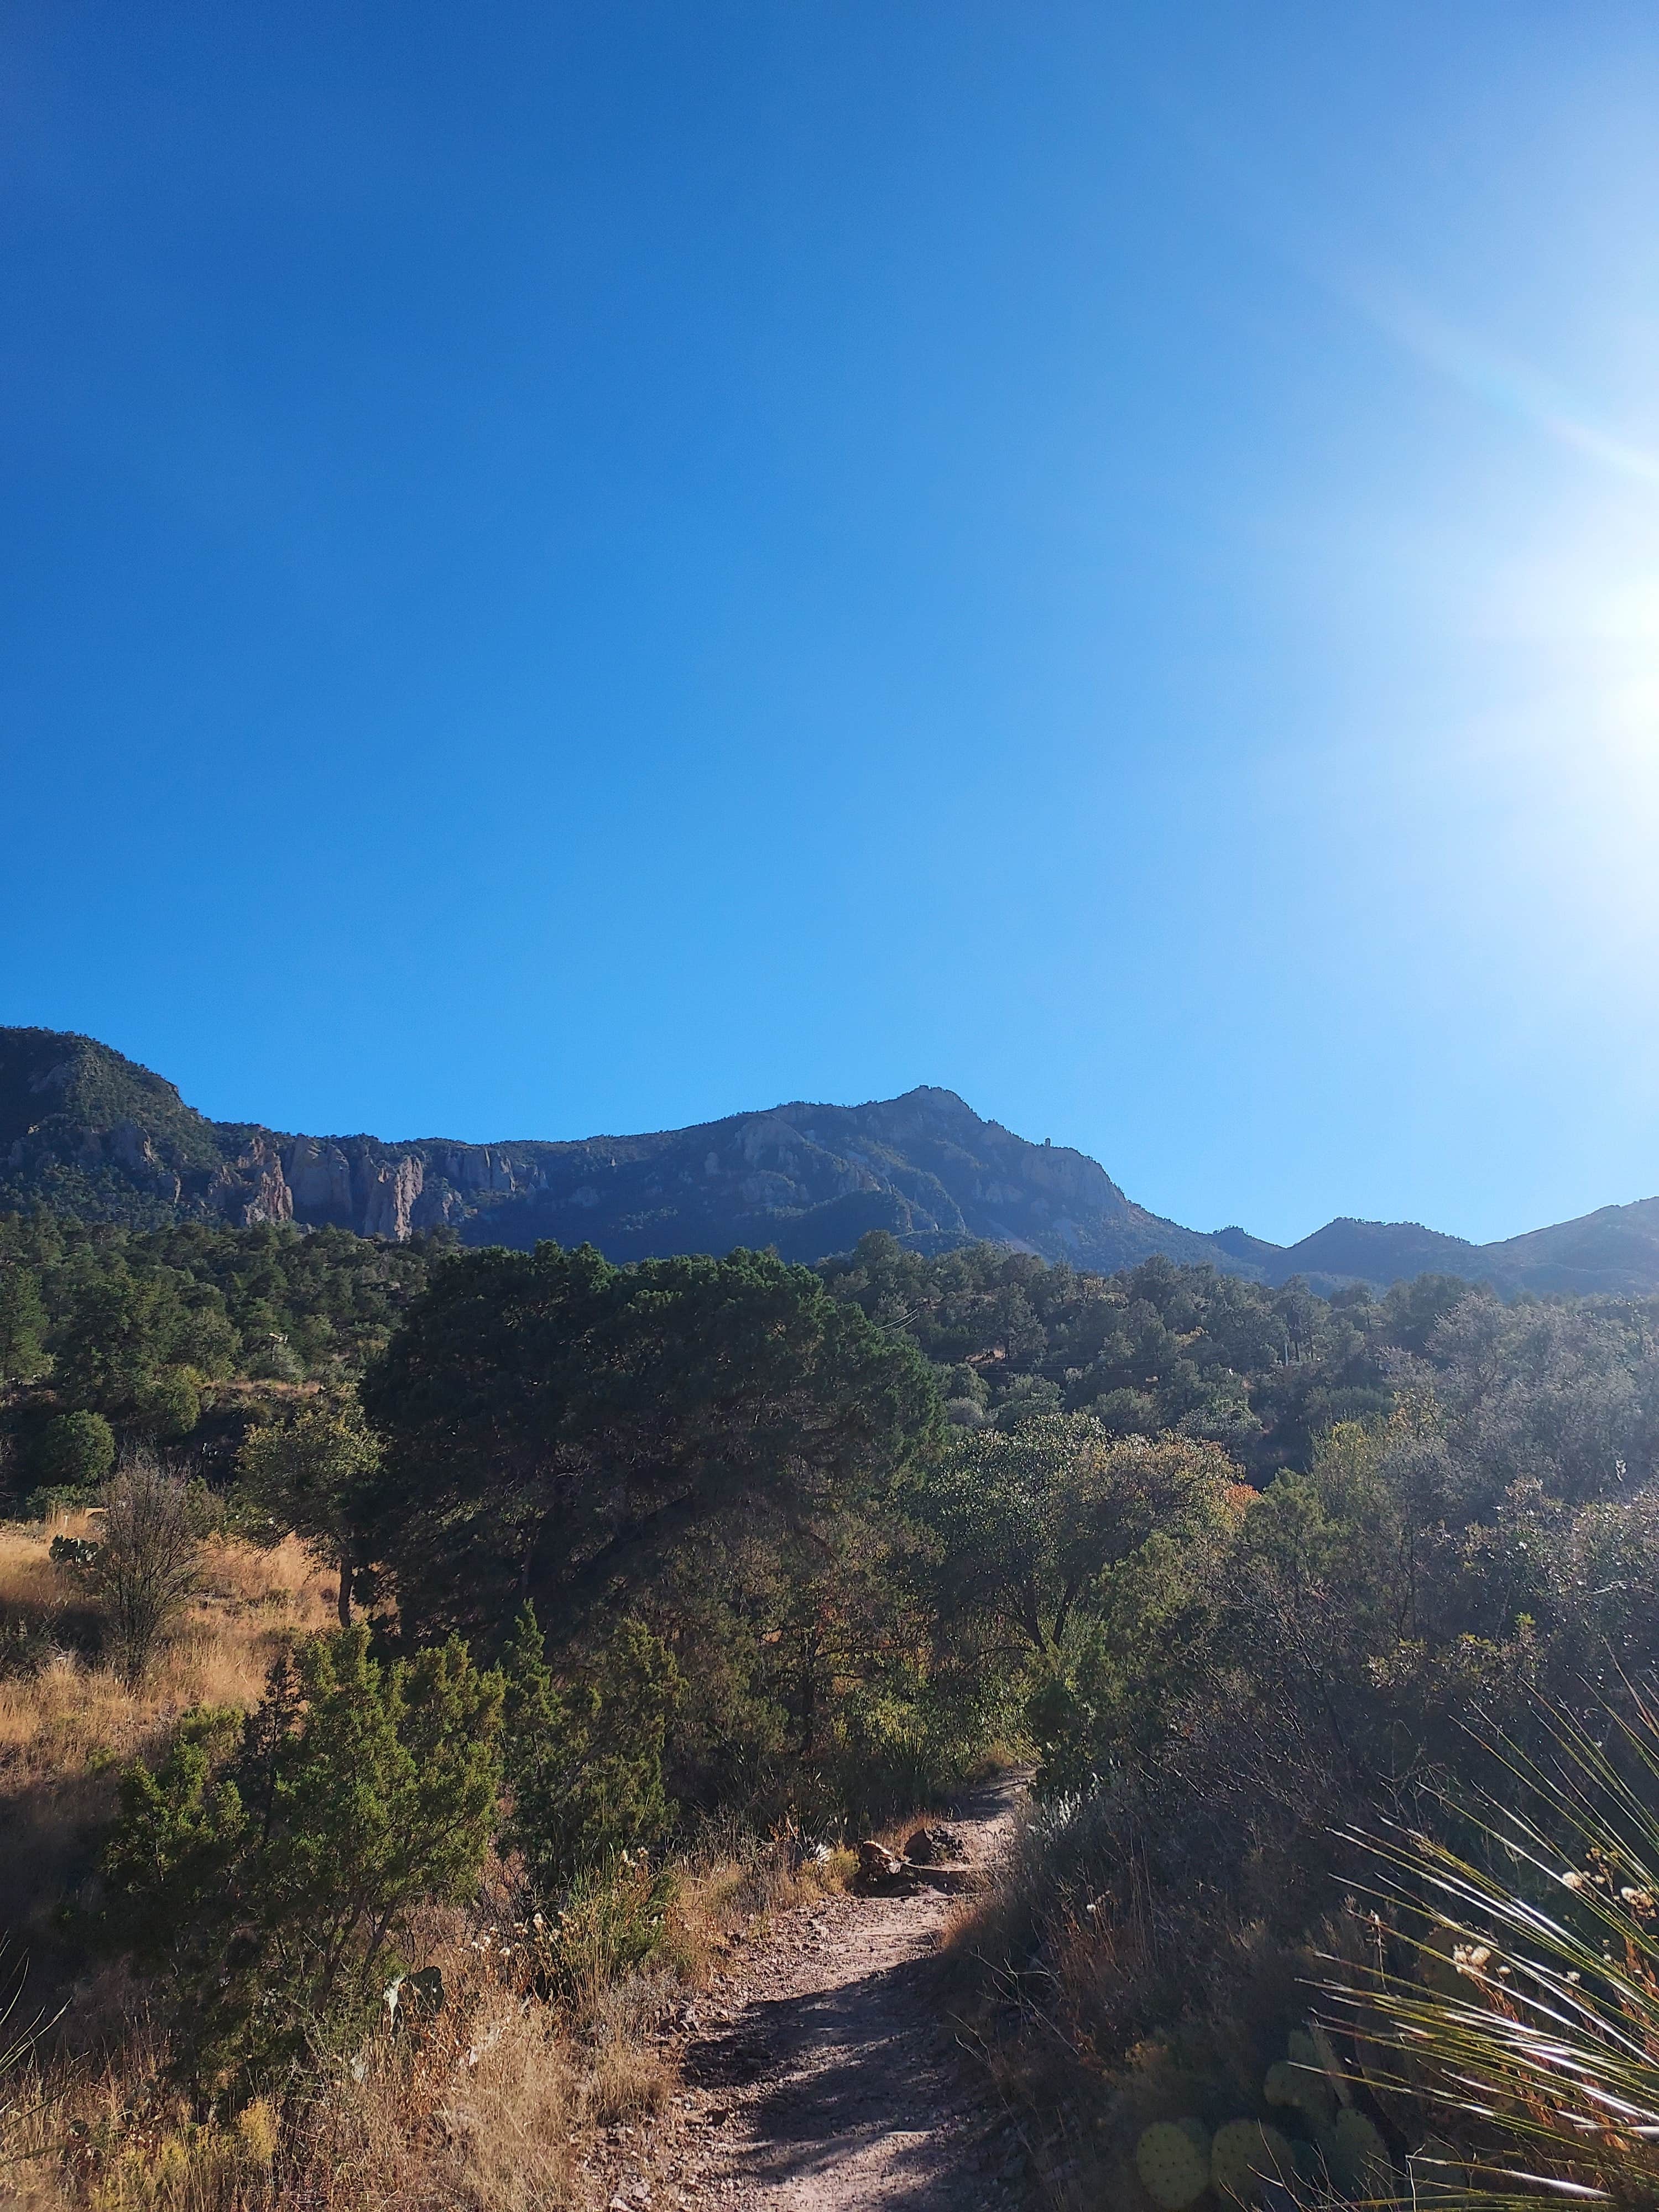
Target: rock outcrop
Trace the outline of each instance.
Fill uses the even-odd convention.
[[[0,1206],[41,1200],[91,1217],[146,1224],[183,1218],[332,1227],[398,1241],[444,1226],[472,1243],[592,1242],[617,1260],[751,1244],[806,1261],[848,1248],[868,1229],[886,1229],[912,1248],[933,1252],[981,1237],[1091,1267],[1113,1267],[1155,1250],[1234,1266],[1212,1242],[1135,1208],[1097,1163],[1070,1149],[1031,1144],[975,1114],[955,1093],[932,1087],[855,1108],[794,1103],[686,1130],[565,1142],[528,1140],[477,1146],[439,1139],[389,1144],[368,1135],[308,1135],[209,1121],[185,1105],[173,1085],[92,1040],[44,1030],[0,1031]]]
[[[1319,1291],[1359,1280],[1381,1285],[1429,1270],[1490,1281],[1500,1291],[1602,1291],[1639,1296],[1659,1291],[1659,1198],[1619,1207],[1481,1247],[1410,1224],[1337,1220],[1285,1248],[1231,1228],[1206,1236],[1155,1216],[1133,1203],[1096,1161],[1071,1148],[1032,1143],[977,1115],[954,1092],[929,1086],[854,1108],[795,1102],[684,1130],[562,1142],[526,1139],[476,1146],[443,1138],[388,1143],[369,1135],[285,1134],[259,1125],[214,1122],[186,1106],[171,1083],[89,1038],[42,1030],[0,1029],[0,1210],[36,1204],[140,1227],[185,1219],[338,1228],[398,1241],[444,1227],[470,1243],[592,1243],[615,1261],[750,1245],[805,1262],[850,1249],[866,1231],[886,1230],[908,1248],[930,1254],[982,1239],[1105,1273],[1158,1253],[1276,1284],[1299,1275]]]

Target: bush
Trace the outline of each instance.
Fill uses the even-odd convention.
[[[161,1766],[134,1766],[123,1779],[121,1812],[101,1857],[111,1942],[161,1972],[171,1999],[176,2063],[198,2094],[240,2106],[261,2092],[284,2090],[319,2048],[336,2047],[368,2025],[400,1964],[394,1950],[413,1906],[425,1898],[461,1899],[476,1883],[496,1820],[502,1684],[499,1673],[479,1674],[459,1641],[384,1668],[369,1657],[368,1632],[361,1627],[305,1640],[273,1668],[262,1704],[251,1716],[205,1708],[186,1717]]]
[[[161,1640],[196,1591],[201,1525],[199,1510],[186,1484],[151,1459],[139,1457],[130,1463],[105,1489],[103,1530],[93,1557],[82,1571],[104,1608],[108,1650],[118,1670],[129,1683],[141,1680]]]
[[[664,1788],[663,1759],[668,1719],[680,1696],[681,1682],[673,1658],[659,1639],[635,1620],[621,1622],[589,1674],[565,1687],[556,1686],[532,1609],[526,1606],[519,1616],[506,1657],[507,1769],[514,1800],[505,1839],[521,1852],[532,1884],[548,1900],[591,1870],[605,1869],[629,1849],[654,1841],[667,1826],[671,1808]]]
[[[1648,1692],[1627,1690],[1629,1714],[1601,1709],[1589,1723],[1560,1706],[1540,1704],[1536,1748],[1489,1731],[1480,1740],[1498,1781],[1491,1791],[1459,1778],[1437,1809],[1437,1835],[1398,1823],[1350,1832],[1369,1861],[1371,1876],[1349,1901],[1340,1971],[1324,1990],[1332,2030],[1352,2036],[1385,2116],[1408,2145],[1431,2136],[1430,2177],[1471,2207],[1513,2205],[1519,2192],[1623,2204],[1653,2203],[1659,2183],[1659,1711]]]
[[[137,1405],[138,1419],[147,1431],[159,1439],[175,1439],[191,1433],[200,1423],[202,1408],[200,1393],[193,1378],[185,1370],[173,1369],[160,1371],[144,1383],[138,1393]]]
[[[31,1468],[42,1488],[71,1493],[94,1490],[109,1477],[115,1461],[115,1441],[110,1424],[103,1415],[84,1409],[60,1414],[46,1423],[35,1442],[31,1456]]]

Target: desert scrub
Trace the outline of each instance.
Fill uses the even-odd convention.
[[[1341,1959],[1325,1990],[1333,2025],[1351,2036],[1375,2092],[1401,2138],[1463,2201],[1496,2205],[1542,2195],[1629,2204],[1659,2196],[1659,1709],[1650,1691],[1631,1688],[1623,1711],[1603,1710],[1590,1722],[1540,1699],[1528,1742],[1492,1730],[1480,1738],[1497,1779],[1490,1789],[1447,1790],[1434,1828],[1355,1826],[1349,1839],[1371,1870],[1342,1924]],[[1353,2139],[1355,2166],[1374,2165],[1382,2145]]]

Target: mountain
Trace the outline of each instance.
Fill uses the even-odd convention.
[[[868,1229],[887,1229],[910,1248],[930,1254],[981,1238],[1104,1272],[1158,1253],[1278,1285],[1298,1276],[1322,1293],[1358,1281],[1380,1287],[1428,1271],[1489,1282],[1507,1297],[1520,1291],[1659,1291],[1659,1197],[1615,1206],[1488,1245],[1476,1245],[1415,1224],[1337,1218],[1294,1245],[1279,1246],[1232,1225],[1211,1235],[1183,1228],[1133,1204],[1097,1162],[1073,1149],[1032,1143],[978,1115],[952,1091],[929,1087],[856,1107],[793,1103],[679,1131],[564,1141],[522,1139],[482,1146],[436,1138],[390,1143],[371,1136],[285,1134],[258,1124],[216,1122],[194,1111],[166,1079],[87,1036],[36,1029],[0,1028],[0,1210],[36,1205],[140,1228],[185,1219],[332,1224],[393,1240],[447,1224],[466,1243],[592,1243],[618,1261],[678,1252],[770,1245],[800,1261],[848,1249]]]
[[[367,1135],[313,1136],[210,1121],[189,1108],[166,1080],[89,1038],[40,1030],[0,1029],[0,1208],[40,1202],[83,1216],[148,1226],[180,1218],[329,1224],[397,1239],[447,1224],[466,1243],[592,1242],[617,1261],[684,1251],[770,1245],[803,1261],[847,1249],[868,1229],[885,1229],[922,1252],[985,1238],[1101,1271],[1126,1266],[1156,1251],[1243,1272],[1213,1241],[1133,1206],[1097,1163],[1072,1149],[1031,1143],[979,1116],[951,1091],[931,1088],[854,1108],[794,1103],[680,1131],[560,1142],[516,1140],[483,1146],[437,1138],[390,1144]]]
[[[1276,1246],[1234,1227],[1217,1232],[1214,1238],[1239,1267],[1274,1286],[1298,1276],[1322,1293],[1355,1281],[1381,1286],[1428,1272],[1489,1283],[1504,1296],[1559,1291],[1647,1295],[1659,1290],[1659,1197],[1602,1208],[1578,1218],[1480,1246],[1412,1223],[1382,1223],[1339,1218],[1291,1247]]]
[[[1493,1279],[1494,1269],[1486,1249],[1413,1223],[1380,1223],[1340,1217],[1292,1246],[1279,1247],[1231,1228],[1218,1232],[1216,1241],[1267,1282],[1278,1285],[1297,1275],[1322,1291],[1358,1281],[1381,1285],[1426,1273],[1461,1275],[1471,1280]]]

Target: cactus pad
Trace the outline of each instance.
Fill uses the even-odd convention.
[[[1211,2179],[1218,2194],[1241,2203],[1260,2203],[1265,2182],[1294,2180],[1296,2169],[1290,2143],[1279,2130],[1255,2120],[1241,2119],[1228,2124],[1217,2132],[1212,2146]]]
[[[1166,2212],[1187,2212],[1208,2186],[1210,2177],[1207,2161],[1184,2122],[1158,2122],[1147,2128],[1139,2137],[1135,2154],[1137,2172],[1150,2197]]]
[[[1304,2138],[1296,2138],[1291,2144],[1296,2173],[1299,2180],[1310,2188],[1317,2189],[1326,2178],[1322,2158],[1316,2144]]]
[[[1334,2121],[1338,2107],[1337,2096],[1322,2064],[1316,2039],[1304,2030],[1295,2030],[1288,2038],[1288,2058],[1269,2068],[1263,2090],[1268,2104],[1298,2108],[1316,2132],[1329,2128]]]
[[[1290,2062],[1281,2060],[1270,2066],[1265,2077],[1264,2095],[1268,2104],[1281,2106],[1295,2106],[1300,2102],[1301,2082],[1296,2069]]]
[[[1320,2142],[1333,2182],[1342,2194],[1352,2198],[1364,2199],[1394,2195],[1398,2183],[1383,2139],[1372,2122],[1357,2110],[1348,2106],[1339,2112],[1334,2125],[1321,2134]]]

